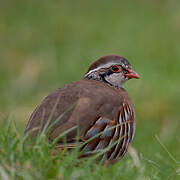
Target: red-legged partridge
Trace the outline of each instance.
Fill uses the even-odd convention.
[[[103,154],[103,158],[113,162],[118,159],[122,158],[127,151],[127,149],[133,138],[135,131],[136,119],[133,105],[127,92],[123,87],[123,84],[128,80],[132,78],[139,78],[138,74],[132,70],[132,67],[128,60],[121,56],[115,55],[108,55],[100,58],[91,65],[82,80],[69,84],[53,92],[45,98],[41,104],[35,109],[30,118],[26,128],[25,133],[32,131],[33,136],[36,136],[38,132],[43,130],[45,126],[49,127],[54,123],[49,135],[49,140],[52,141],[62,133],[71,129],[71,130],[66,136],[67,148],[71,149],[77,145],[76,137],[79,136],[79,147],[82,143],[84,145],[80,148],[82,156],[85,156],[109,147],[108,151]],[[58,139],[57,148],[64,148],[64,144],[62,139]]]

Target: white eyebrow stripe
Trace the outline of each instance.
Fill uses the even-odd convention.
[[[85,75],[85,76],[91,74],[91,73],[96,71],[102,68],[108,68],[113,65],[118,64],[114,62],[110,62],[112,63],[108,63],[104,65],[97,67],[97,68],[90,71],[86,74]]]

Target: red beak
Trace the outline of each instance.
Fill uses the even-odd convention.
[[[139,79],[140,77],[136,72],[131,69],[128,69],[128,73],[125,74],[126,77]]]

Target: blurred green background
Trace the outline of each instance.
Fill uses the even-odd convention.
[[[160,172],[167,171],[170,175],[180,171],[172,162],[168,154],[162,147],[155,137],[156,134],[176,159],[180,161],[180,125],[179,121],[180,113],[180,84],[179,80],[180,72],[180,0],[141,0],[127,1],[123,0],[117,1],[113,0],[87,1],[79,0],[75,1],[71,0],[47,0],[39,1],[35,0],[27,1],[13,0],[15,1],[1,1],[0,10],[0,121],[3,122],[9,114],[16,122],[22,133],[29,117],[36,105],[40,103],[44,97],[54,90],[70,82],[79,80],[87,70],[88,66],[99,57],[110,54],[117,54],[127,57],[133,66],[134,70],[140,74],[141,80],[131,80],[126,84],[126,88],[135,105],[137,120],[137,129],[133,145],[139,155],[143,157],[162,164]]]

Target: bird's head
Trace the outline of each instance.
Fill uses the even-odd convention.
[[[133,72],[132,67],[131,65],[127,59],[121,56],[115,55],[110,55],[102,57],[96,61],[89,67],[88,72],[84,75],[84,79],[92,79],[102,81],[116,87],[122,87],[125,82],[130,79],[134,78],[138,79],[140,78],[138,74],[134,71]]]

